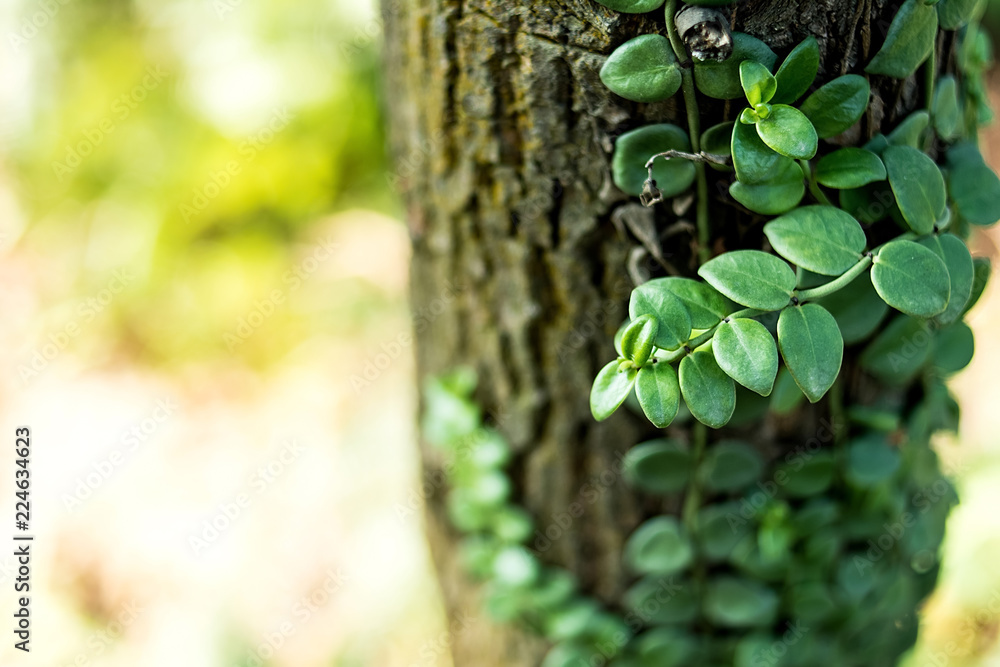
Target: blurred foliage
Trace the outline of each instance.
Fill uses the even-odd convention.
[[[282,302],[267,317],[267,333],[234,343],[230,337],[254,311],[268,311],[265,302],[275,289],[287,296],[299,287],[326,241],[315,233],[318,217],[359,204],[384,209],[393,206],[384,175],[382,120],[377,102],[379,21],[369,4],[225,0],[83,0],[54,6],[44,23],[37,15],[40,5],[29,1],[18,7],[9,39],[28,80],[21,127],[6,140],[7,166],[30,224],[20,243],[53,260],[60,292],[72,285],[77,299],[100,292],[115,269],[128,269],[136,278],[109,306],[102,336],[113,354],[151,362],[182,362],[234,352],[256,366],[273,361],[309,333],[311,317]]]

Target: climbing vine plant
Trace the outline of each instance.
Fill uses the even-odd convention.
[[[649,207],[695,190],[699,278],[674,276],[649,280],[632,291],[628,318],[614,338],[615,354],[594,380],[589,407],[603,421],[627,403],[661,430],[676,422],[692,423],[682,437],[665,437],[634,446],[624,459],[624,478],[640,493],[679,498],[680,516],[656,516],[639,525],[626,544],[622,560],[636,579],[619,605],[607,607],[581,593],[569,572],[543,564],[526,546],[534,528],[530,514],[511,503],[511,483],[503,471],[512,453],[498,430],[485,426],[474,400],[475,375],[466,369],[430,381],[426,389],[425,437],[443,449],[451,487],[447,508],[456,527],[468,534],[463,550],[470,572],[486,580],[487,604],[495,618],[526,624],[554,643],[543,667],[613,665],[617,667],[891,665],[916,641],[916,607],[934,586],[947,514],[956,497],[929,444],[934,431],[957,429],[958,407],[943,381],[969,364],[975,347],[971,330],[962,320],[985,288],[990,263],[971,256],[966,241],[972,228],[1000,220],[1000,183],[976,147],[978,127],[992,120],[981,76],[992,58],[988,38],[978,26],[979,0],[903,1],[880,48],[863,73],[906,80],[922,70],[925,106],[859,147],[841,147],[831,140],[853,128],[870,108],[869,78],[853,72],[817,85],[821,49],[813,36],[798,44],[781,62],[766,43],[730,28],[720,0],[705,0],[684,6],[667,0],[665,34],[641,34],[618,47],[605,62],[600,78],[613,93],[643,104],[683,96],[688,128],[661,122],[619,136],[611,165],[616,186]],[[712,437],[710,431],[823,400],[830,418],[813,439],[769,459],[747,441]],[[712,255],[713,227],[707,168],[728,174],[731,201],[761,220],[764,244]],[[890,390],[865,404],[845,405],[842,369],[847,345],[861,369]],[[730,101],[731,121],[701,130],[698,96]],[[957,75],[935,72],[940,31],[954,31]],[[609,9],[630,13],[654,12],[664,0],[598,0]]]

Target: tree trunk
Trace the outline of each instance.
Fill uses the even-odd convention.
[[[662,12],[637,17],[606,10],[592,0],[516,0],[509,2],[446,0],[386,0],[386,102],[391,118],[395,172],[391,178],[404,193],[413,245],[411,293],[416,320],[418,372],[421,378],[468,363],[480,373],[478,398],[519,453],[511,470],[518,500],[535,516],[538,531],[532,545],[544,560],[566,567],[578,576],[583,590],[614,604],[627,584],[620,561],[624,540],[645,515],[678,509],[642,501],[617,479],[617,459],[632,446],[656,431],[625,411],[598,425],[589,412],[588,396],[595,373],[612,357],[611,339],[626,314],[630,291],[629,264],[639,271],[695,273],[695,235],[684,219],[683,202],[648,211],[631,202],[611,184],[610,162],[615,136],[651,121],[685,124],[680,96],[656,105],[632,104],[610,93],[599,80],[599,70],[613,48],[641,32],[664,32]],[[748,0],[732,6],[733,27],[766,41],[781,57],[809,34],[817,36],[823,58],[817,85],[844,73],[859,72],[879,47],[898,4],[883,5],[879,0]],[[427,501],[428,532],[449,616],[475,619],[452,637],[455,665],[519,667],[539,664],[546,645],[523,632],[491,624],[481,613],[479,589],[461,572],[454,547],[457,538],[443,511],[444,488]],[[919,104],[920,83],[872,77],[873,102],[849,144],[890,126]],[[713,250],[760,246],[759,223],[754,236],[742,233],[754,219],[731,204],[726,187],[713,187]],[[804,408],[793,419],[769,420],[744,430],[756,442],[804,441],[827,412],[821,404]],[[726,103],[702,98],[703,128],[739,112]],[[654,249],[661,235],[663,262],[636,261],[643,239]],[[425,447],[424,458],[428,476],[441,462]],[[711,173],[719,186],[728,186],[728,176]],[[684,439],[685,425],[674,429]]]

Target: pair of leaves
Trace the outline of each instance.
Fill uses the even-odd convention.
[[[591,389],[590,400],[591,412],[597,421],[603,421],[610,417],[625,401],[634,388],[641,407],[650,422],[659,428],[664,428],[672,422],[678,412],[681,393],[677,373],[669,363],[655,362],[638,369],[621,359],[609,363],[601,369]]]
[[[754,124],[761,140],[774,151],[789,158],[800,159],[809,159],[815,156],[818,144],[818,137],[815,129],[807,118],[799,110],[784,104],[769,104],[777,91],[778,83],[767,67],[752,61],[744,61],[740,67],[741,83],[751,108],[744,112],[740,122],[746,124]]]
[[[613,92],[629,100],[637,102],[655,102],[667,99],[674,95],[682,84],[682,74],[669,40],[664,36],[656,34],[640,35],[624,43],[611,54],[600,72],[601,81]]]
[[[846,212],[833,206],[817,205],[798,208],[767,223],[763,230],[776,252],[801,268],[824,275],[839,276],[854,266],[860,259],[866,244],[866,236],[859,223]]]
[[[689,152],[692,148],[687,132],[674,124],[656,124],[642,127],[624,134],[617,139],[612,164],[612,174],[615,185],[628,195],[641,196],[648,173],[646,163],[654,154],[674,150]],[[695,179],[695,167],[690,161],[679,159],[658,159],[653,168],[653,177],[665,198],[676,197],[689,188]]]
[[[868,74],[878,74],[900,79],[908,78],[933,53],[938,25],[938,10],[920,0],[905,0],[890,25],[884,44],[866,68]]]

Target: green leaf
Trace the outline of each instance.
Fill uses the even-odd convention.
[[[903,80],[913,74],[916,70],[933,52],[938,26],[938,14],[934,7],[929,6],[918,0],[906,0],[895,15],[891,23],[884,43],[879,51],[865,69],[866,73],[884,75]]]
[[[704,61],[694,60],[694,80],[699,91],[709,97],[720,99],[734,99],[744,96],[740,78],[740,66],[742,62],[749,60],[760,63],[769,70],[773,69],[777,58],[773,51],[762,41],[745,33],[733,32],[733,51],[729,58],[721,62],[709,60]]]
[[[947,375],[959,372],[968,366],[974,356],[975,346],[974,334],[969,326],[963,322],[958,322],[937,332],[933,352],[933,363],[936,370],[941,373]]]
[[[786,367],[780,367],[771,397],[770,408],[772,412],[781,415],[787,414],[796,408],[805,397]]]
[[[797,181],[802,182],[801,171],[792,159],[781,155],[770,148],[763,142],[754,126],[736,123],[733,129],[731,147],[734,166],[738,180],[745,185],[757,185],[774,183],[777,176],[791,168],[797,170]]]
[[[690,151],[691,147],[687,132],[673,124],[658,124],[645,126],[624,134],[617,139],[612,164],[612,174],[615,185],[625,193],[635,196],[641,195],[648,173],[645,165],[653,155],[670,150]],[[695,180],[695,167],[690,161],[678,159],[666,160],[660,159],[653,166],[653,177],[665,198],[671,198],[687,190]]]
[[[632,487],[646,492],[667,494],[681,491],[687,484],[692,475],[693,463],[690,453],[673,440],[660,439],[646,442],[634,447],[627,452],[623,459],[623,474],[626,480]]]
[[[946,205],[946,194],[943,176],[937,166],[930,157],[918,150],[909,146],[890,146],[883,152],[883,160],[887,171],[889,182],[903,217],[911,229],[919,234],[928,234],[933,230],[935,223],[944,216]]]
[[[715,334],[712,346],[716,360],[725,373],[745,387],[763,396],[768,396],[772,390],[778,368],[778,354],[774,338],[761,323],[751,319],[739,318],[720,325]]]
[[[695,639],[689,634],[678,630],[666,628],[653,628],[640,635],[635,641],[636,651],[638,655],[638,667],[683,667],[695,659],[696,646]],[[616,662],[614,667],[628,667],[628,665],[620,665]]]
[[[667,99],[674,95],[681,86],[682,74],[669,40],[665,36],[656,34],[648,34],[631,39],[620,46],[611,54],[600,72],[601,81],[614,93],[626,99],[637,102],[655,102]]]
[[[707,490],[715,492],[734,492],[742,489],[757,481],[764,472],[764,461],[758,452],[747,443],[738,441],[722,441],[711,446],[708,450],[698,472],[699,478]]]
[[[590,397],[590,405],[593,416],[599,421],[603,421],[616,411],[626,399],[636,381],[637,373],[635,368],[619,371],[620,359],[606,365],[599,373],[593,385]]]
[[[930,124],[930,116],[925,110],[919,110],[911,114],[894,129],[886,138],[888,145],[909,146],[920,150],[925,132]]]
[[[820,54],[816,38],[810,35],[791,51],[782,64],[775,75],[777,82],[777,89],[771,101],[777,104],[791,104],[798,100],[808,89],[812,84],[817,76],[820,59]]]
[[[897,316],[865,349],[860,356],[860,366],[883,382],[890,385],[903,385],[909,382],[925,365],[932,351],[933,336],[926,322],[906,315]]]
[[[744,509],[738,501],[730,502],[703,507],[698,513],[696,521],[697,539],[702,554],[711,561],[721,561],[727,559],[739,542],[752,532],[753,525],[745,513]]]
[[[898,208],[891,188],[887,182],[875,182],[856,189],[845,189],[840,191],[839,203],[841,207],[862,223],[870,224],[880,221],[890,214],[898,215]]]
[[[823,86],[809,96],[799,108],[812,123],[819,137],[823,139],[835,136],[851,128],[861,117],[867,108],[870,95],[870,87],[866,79],[860,75],[848,74],[833,80]]]
[[[864,272],[845,287],[834,293],[817,301],[833,315],[840,329],[845,345],[853,344],[861,341],[873,334],[890,309],[875,290],[871,281],[870,272]]]
[[[912,241],[898,240],[886,244],[874,259],[874,265],[871,271],[873,286],[887,304],[906,314],[927,318],[940,314],[946,309],[950,294],[950,281],[946,265],[934,252]]]
[[[777,83],[775,78],[767,67],[751,60],[745,60],[740,65],[740,75],[742,88],[751,107],[755,107],[760,104],[769,102],[777,90]]]
[[[778,215],[793,209],[798,205],[805,193],[804,176],[798,164],[789,159],[789,163],[780,166],[774,181],[761,184],[749,185],[739,181],[732,183],[729,190],[732,197],[751,211],[764,215]]]
[[[991,225],[1000,219],[1000,180],[991,168],[986,165],[977,147],[970,142],[962,142],[949,149],[947,156],[949,190],[952,199],[955,203],[962,218],[975,225]]]
[[[596,0],[602,5],[608,8],[619,12],[628,13],[646,13],[657,9],[663,5],[663,0]]]
[[[777,152],[788,157],[798,159],[810,159],[815,156],[818,145],[817,132],[808,118],[800,111],[790,106],[775,104],[766,118],[761,118],[756,125],[757,132],[764,143]]]
[[[690,316],[692,328],[701,330],[713,327],[731,312],[731,305],[725,297],[708,284],[688,278],[674,277],[652,279],[641,287],[651,291],[666,290],[682,302]]]
[[[783,490],[784,494],[793,497],[806,497],[824,493],[832,483],[835,469],[835,464],[832,454],[827,450],[821,450],[815,453],[806,452],[797,455],[787,462],[780,465],[774,476],[775,480]]]
[[[774,622],[778,608],[778,597],[771,589],[755,581],[728,576],[721,576],[709,581],[706,590],[704,602],[704,613],[707,619],[714,624],[723,627],[738,628],[768,626]]]
[[[660,325],[656,318],[648,314],[644,314],[639,316],[629,324],[624,331],[621,340],[622,355],[632,361],[638,367],[643,366],[652,354],[654,343]]]
[[[992,269],[990,260],[985,257],[977,257],[973,259],[974,271],[974,278],[972,292],[963,312],[963,315],[971,310],[979,301],[989,282],[991,275]]]
[[[798,208],[767,223],[763,230],[775,251],[797,266],[822,275],[839,276],[851,268],[860,260],[867,241],[865,233],[858,222],[846,212],[833,206],[813,205]]]
[[[735,123],[734,121],[728,121],[713,126],[703,133],[701,139],[701,149],[705,152],[710,154],[727,156],[732,154],[732,139]]]
[[[835,319],[828,311],[816,304],[807,304],[802,306],[788,307],[782,310],[778,322],[778,344],[786,366],[798,385],[812,404],[820,400],[838,377],[843,357],[843,340]]]
[[[625,607],[638,618],[642,618],[645,622],[659,625],[681,623],[688,623],[696,617],[698,612],[698,603],[693,585],[688,582],[680,581],[676,587],[665,589],[662,576],[653,575],[644,578],[626,592],[624,596]]]
[[[720,428],[728,422],[735,409],[735,386],[733,381],[718,365],[711,351],[703,347],[682,359],[679,369],[680,388],[688,408],[694,417],[709,427]]]
[[[843,148],[825,156],[818,161],[816,169],[816,179],[823,186],[841,190],[861,187],[870,183],[882,181],[888,177],[884,164],[876,154],[860,148]]]
[[[636,385],[636,394],[643,411],[652,424],[658,428],[666,428],[673,420],[678,412],[680,395],[677,373],[670,364],[661,362],[644,367],[639,370]]]
[[[944,262],[948,270],[949,278],[949,299],[947,309],[935,318],[937,322],[944,325],[950,324],[960,318],[971,295],[974,281],[974,265],[968,249],[964,242],[953,234],[943,234],[922,239],[918,243],[931,250]]]
[[[650,315],[658,320],[659,324],[654,341],[656,347],[667,350],[675,350],[689,340],[692,328],[690,314],[682,301],[671,290],[668,283],[658,280],[643,283],[632,291],[629,306],[629,315],[633,320],[645,315]]]
[[[687,567],[693,559],[693,549],[687,533],[675,518],[663,516],[651,519],[642,524],[627,540],[624,552],[624,561],[631,571],[641,574],[667,575],[676,573]]]
[[[869,488],[877,485],[891,478],[899,469],[901,462],[899,450],[890,446],[882,435],[876,434],[870,434],[854,441],[848,447],[846,473],[847,480],[855,486],[863,488]]]
[[[698,274],[720,292],[734,301],[744,306],[761,310],[777,310],[787,305],[795,288],[795,275],[792,269],[782,260],[765,252],[753,250],[739,250],[725,253],[709,261],[699,268]]]
[[[940,0],[936,7],[940,27],[945,30],[957,30],[966,24],[973,18],[978,0]]]
[[[946,75],[936,80],[935,93],[932,109],[935,130],[941,138],[950,141],[957,137],[960,132],[961,113],[956,80],[953,75]]]

